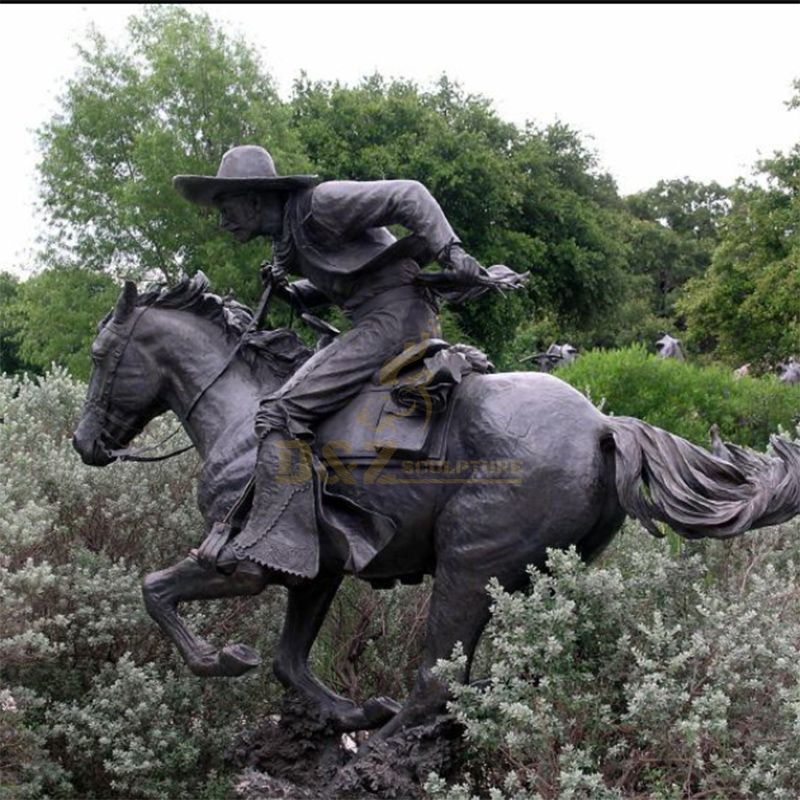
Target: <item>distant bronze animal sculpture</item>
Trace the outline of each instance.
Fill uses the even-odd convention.
[[[258,664],[258,654],[242,644],[219,649],[195,635],[177,613],[181,602],[260,593],[270,582],[288,586],[288,612],[274,667],[279,681],[303,695],[341,730],[382,726],[377,739],[431,718],[444,707],[448,688],[431,672],[438,659],[449,657],[459,641],[468,657],[462,677],[468,679],[473,652],[491,611],[485,587],[493,576],[509,591],[528,584],[527,564],[544,568],[548,549],[573,546],[590,561],[610,542],[628,513],[657,536],[662,522],[688,538],[737,536],[747,530],[784,521],[800,512],[800,446],[773,438],[776,457],[750,457],[745,450],[731,449],[721,459],[678,437],[633,418],[604,416],[581,394],[553,376],[529,372],[465,375],[456,391],[443,462],[447,470],[421,475],[400,461],[355,465],[337,485],[337,491],[387,515],[397,530],[360,573],[332,537],[323,536],[319,575],[301,580],[276,571],[264,579],[248,570],[247,561],[231,563],[227,572],[201,569],[192,557],[146,577],[143,592],[148,611],[176,645],[192,671],[200,675],[233,675]],[[73,441],[86,464],[109,465],[151,419],[170,408],[178,415],[203,460],[198,502],[208,524],[226,514],[253,472],[258,444],[252,427],[260,395],[281,383],[308,356],[293,331],[263,331],[239,345],[252,317],[243,307],[210,294],[201,275],[166,292],[138,295],[135,284],[127,283],[113,313],[104,320],[92,349],[93,367],[87,402]],[[308,655],[334,595],[346,572],[378,585],[397,579],[434,575],[424,658],[415,687],[401,708],[382,698],[358,706],[322,685],[309,671]],[[342,410],[318,432],[318,450],[342,436]]]
[[[578,349],[568,343],[560,344],[552,343],[544,353],[540,353],[525,357],[521,359],[521,363],[534,362],[540,371],[549,373],[557,367],[573,363],[578,356]]]
[[[685,361],[685,357],[682,350],[679,339],[673,337],[668,334],[664,334],[656,343],[657,357],[665,359],[670,358],[680,361]]]
[[[800,363],[794,358],[792,358],[787,362],[780,364],[778,368],[779,382],[789,385],[795,385],[800,384]]]

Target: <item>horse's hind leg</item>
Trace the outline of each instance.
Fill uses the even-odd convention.
[[[278,651],[273,666],[275,674],[285,687],[297,692],[318,707],[323,716],[333,721],[337,729],[344,731],[359,730],[378,727],[392,717],[400,709],[397,704],[385,698],[374,698],[362,707],[350,700],[335,693],[319,681],[310,671],[308,665],[309,654],[332,601],[341,583],[341,576],[317,577],[307,584],[289,588],[286,617]]]
[[[483,572],[477,573],[473,563],[467,565],[458,562],[450,564],[439,563],[436,571],[427,626],[425,653],[414,688],[400,712],[375,735],[383,740],[402,728],[419,724],[429,720],[444,709],[449,693],[446,684],[432,673],[438,659],[449,659],[457,643],[461,643],[467,659],[460,680],[468,681],[473,656],[481,634],[489,618],[490,600],[485,589],[490,577]]]
[[[229,575],[202,566],[191,556],[172,567],[147,575],[143,583],[143,597],[149,614],[178,648],[184,660],[194,674],[202,676],[237,676],[261,664],[257,652],[248,646],[239,644],[226,647],[220,651],[193,633],[177,613],[178,604],[187,601],[259,594],[267,585],[267,572],[257,564],[247,561],[239,562]]]

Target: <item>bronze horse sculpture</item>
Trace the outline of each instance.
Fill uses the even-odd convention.
[[[562,380],[543,373],[469,374],[457,389],[446,444],[446,461],[469,464],[476,473],[453,480],[395,481],[397,465],[385,464],[386,480],[341,482],[339,489],[393,519],[397,533],[357,577],[374,583],[421,574],[434,576],[424,656],[413,692],[401,707],[379,698],[360,707],[329,690],[309,672],[309,651],[348,566],[338,549],[323,540],[319,575],[304,581],[276,572],[266,580],[248,581],[246,564],[235,565],[244,577],[232,583],[215,569],[204,570],[205,579],[187,584],[180,579],[190,559],[145,577],[143,589],[147,608],[196,674],[232,674],[225,662],[255,667],[258,655],[239,644],[219,650],[193,634],[177,613],[179,604],[186,601],[261,592],[270,582],[288,587],[287,617],[273,668],[280,681],[306,698],[342,731],[381,726],[378,739],[431,718],[444,707],[448,688],[431,672],[438,659],[449,657],[460,641],[468,658],[462,678],[469,678],[470,660],[490,613],[486,584],[495,576],[507,590],[521,590],[528,582],[527,564],[545,567],[548,549],[575,546],[584,559],[596,558],[630,514],[657,536],[662,522],[689,538],[735,536],[752,528],[778,523],[800,513],[800,446],[774,438],[775,457],[731,447],[716,456],[676,436],[635,419],[607,417]],[[170,409],[178,415],[203,460],[198,503],[209,526],[230,508],[252,474],[257,444],[252,424],[259,396],[281,383],[302,358],[303,349],[294,331],[263,332],[261,357],[239,342],[252,317],[244,307],[209,293],[206,278],[200,274],[170,290],[139,295],[134,284],[127,282],[114,311],[102,322],[92,350],[94,365],[87,402],[73,442],[86,463],[103,466],[114,460],[113,449],[127,446],[152,418]],[[515,466],[502,480],[480,479],[481,463],[505,461]]]

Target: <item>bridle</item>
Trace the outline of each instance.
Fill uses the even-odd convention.
[[[145,307],[132,311],[136,316],[125,335],[119,334],[119,341],[111,354],[104,359],[103,364],[96,367],[100,372],[96,379],[101,389],[87,397],[86,405],[92,408],[103,421],[104,425],[109,421],[116,424],[121,430],[117,437],[109,437],[113,442],[129,435],[132,440],[142,431],[141,427],[131,425],[111,410],[112,389],[121,360],[130,342],[139,323],[150,307]],[[191,445],[161,456],[145,456],[141,454],[155,450],[179,432],[180,427],[156,445],[137,449],[127,448],[106,450],[106,455],[116,460],[129,461],[159,461],[185,452],[195,445]]]
[[[180,432],[204,395],[223,375],[239,353],[248,336],[259,327],[264,317],[272,291],[272,283],[265,288],[256,311],[251,322],[239,338],[220,368],[210,380],[195,394],[186,411],[180,418],[180,423],[171,433],[155,444],[141,448],[127,448],[107,450],[105,454],[118,461],[157,462],[177,456],[194,448],[194,444],[157,456],[148,456],[144,454],[158,449]],[[130,326],[127,334],[110,356],[107,365],[107,377],[102,381],[99,399],[92,397],[87,398],[87,404],[101,413],[104,420],[109,419],[122,427],[122,436],[132,432],[131,440],[141,432],[142,428],[129,425],[110,409],[111,390],[119,364],[139,322],[151,306],[133,310],[137,317]]]

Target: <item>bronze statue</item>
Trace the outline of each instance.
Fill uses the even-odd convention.
[[[143,594],[149,612],[178,648],[192,671],[199,675],[238,675],[260,663],[257,652],[242,644],[219,649],[197,637],[177,614],[180,602],[259,593],[271,583],[289,587],[287,616],[274,667],[278,679],[304,697],[341,731],[382,726],[370,740],[377,741],[430,718],[443,708],[448,691],[431,669],[461,641],[467,657],[462,677],[468,680],[471,658],[489,615],[488,581],[494,576],[509,591],[528,584],[527,565],[545,566],[547,548],[574,546],[589,560],[607,545],[628,513],[657,535],[662,522],[688,538],[736,536],[751,528],[780,523],[800,512],[800,446],[774,437],[775,457],[727,446],[721,459],[673,435],[631,418],[606,417],[578,392],[551,375],[529,372],[490,375],[481,360],[433,340],[416,344],[376,372],[350,404],[317,427],[313,450],[339,480],[314,490],[315,510],[322,529],[315,577],[301,577],[250,559],[251,546],[227,545],[216,569],[205,568],[193,556],[145,578]],[[198,501],[209,527],[236,506],[255,466],[258,441],[253,425],[263,397],[286,398],[280,389],[317,360],[290,330],[253,331],[251,314],[240,305],[212,294],[200,273],[168,291],[139,293],[128,281],[113,312],[104,321],[92,349],[94,365],[86,406],[73,442],[86,463],[103,466],[114,460],[150,419],[171,407],[204,459]],[[378,587],[434,575],[424,657],[413,692],[401,707],[382,697],[358,706],[322,685],[309,671],[307,656],[344,574],[352,574]],[[359,446],[342,456],[341,442],[363,434]],[[425,300],[413,298],[405,303],[426,316]],[[408,413],[408,397],[422,398],[416,412]]]
[[[578,352],[577,348],[570,344],[566,343],[560,345],[553,342],[545,352],[533,354],[520,359],[520,363],[533,362],[539,371],[550,372],[559,367],[568,365],[574,363],[578,356]]]
[[[655,344],[657,352],[657,358],[666,359],[674,359],[682,362],[686,360],[681,345],[680,340],[665,333]]]
[[[800,363],[793,356],[786,362],[778,364],[778,378],[781,383],[789,385],[795,385],[800,384]]]
[[[316,530],[312,464],[304,466],[308,479],[292,483],[276,480],[281,459],[292,448],[301,453],[296,440],[313,441],[315,425],[346,405],[379,368],[410,344],[439,336],[437,309],[430,291],[416,282],[421,264],[435,258],[467,285],[476,280],[482,267],[466,253],[438,205],[425,187],[415,181],[332,181],[318,184],[313,176],[278,177],[270,153],[258,146],[239,146],[225,153],[216,176],[176,176],[173,184],[189,201],[219,208],[221,227],[243,242],[259,236],[273,237],[274,264],[268,267],[267,279],[285,286],[286,272],[300,273],[306,280],[291,285],[289,295],[302,309],[335,302],[353,320],[353,328],[313,356],[282,385],[262,398],[255,422],[260,441],[256,472],[254,501],[245,526],[231,544],[231,556],[302,577],[313,578],[319,570],[319,547]],[[399,241],[383,226],[402,223],[413,235]]]

